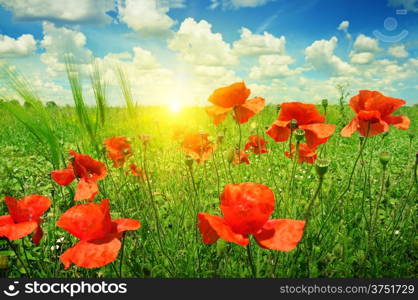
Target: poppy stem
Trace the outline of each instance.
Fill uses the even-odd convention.
[[[247,246],[246,245],[247,250],[247,254],[249,262],[253,277],[256,278],[257,276],[257,271],[255,266],[254,263],[252,255],[251,246],[251,240]]]
[[[336,206],[341,206],[342,202],[342,199],[350,189],[353,176],[359,160],[363,153],[366,143],[368,139],[368,134],[367,134],[361,145],[360,148],[359,152],[357,156],[350,174],[347,186],[342,193],[334,203],[330,211],[326,217],[320,228],[318,233],[316,236],[315,240],[319,238],[328,220],[334,213],[334,210],[338,207]],[[367,133],[370,131],[368,129]]]
[[[313,206],[313,205],[321,190],[323,182],[323,176],[319,176],[319,183],[315,192],[309,203],[309,205],[305,213],[304,219],[305,221],[305,227],[304,229],[306,233],[306,227],[307,229],[309,219],[310,219]]]
[[[241,149],[242,135],[241,124],[238,122],[237,121],[239,132],[239,138],[238,147],[240,151]]]
[[[24,269],[28,277],[31,278],[30,274],[27,267],[26,266],[23,262],[17,251],[14,247],[10,240],[7,237],[6,240],[9,246],[15,254],[20,263]]]
[[[121,249],[121,254],[119,270],[119,275],[121,279],[123,276],[123,272],[122,268],[123,264],[124,252],[125,236],[125,231],[122,235],[122,239],[121,244],[122,242]]]
[[[375,229],[378,217],[378,209],[380,204],[383,197],[384,192],[385,180],[386,171],[386,167],[383,167],[381,182],[380,192],[378,202],[377,200],[376,206],[374,212],[370,217],[370,223],[371,225],[369,233],[368,249],[370,250],[367,251],[370,251],[372,240],[374,236],[374,229]]]

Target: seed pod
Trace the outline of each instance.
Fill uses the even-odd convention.
[[[382,163],[383,168],[386,168],[387,165],[390,160],[390,153],[388,152],[382,152],[379,154],[379,158],[381,165]]]
[[[328,100],[326,99],[322,99],[321,103],[325,111],[327,108],[328,104]]]
[[[315,168],[317,173],[320,178],[321,178],[327,173],[330,161],[326,159],[319,159],[316,161]]]
[[[302,129],[296,129],[295,131],[295,135],[296,139],[298,142],[302,141],[303,137],[304,139],[305,131]]]
[[[277,104],[276,107],[277,112],[279,113],[281,109],[281,105],[279,104]]]
[[[223,133],[219,133],[217,136],[217,143],[220,144],[222,143],[225,136],[225,134]]]
[[[190,168],[192,168],[193,162],[194,161],[192,157],[190,155],[186,155],[185,164]]]

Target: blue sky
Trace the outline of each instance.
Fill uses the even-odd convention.
[[[271,104],[286,101],[318,102],[322,97],[335,101],[338,96],[336,85],[345,85],[352,95],[363,89],[379,90],[388,95],[405,99],[410,105],[418,102],[418,0],[378,0],[368,1],[352,0],[161,0],[81,0],[65,1],[41,0],[0,0],[0,62],[15,66],[28,77],[43,99],[71,105],[71,97],[65,77],[63,61],[66,53],[72,52],[86,80],[90,69],[89,65],[94,58],[99,63],[109,87],[109,103],[116,106],[122,103],[114,71],[116,65],[122,66],[129,76],[136,100],[143,104],[205,105],[208,95],[214,89],[243,79],[251,89],[253,95],[264,96]],[[14,97],[9,89],[0,82],[0,96]],[[92,101],[92,93],[87,79],[85,85],[86,97]]]

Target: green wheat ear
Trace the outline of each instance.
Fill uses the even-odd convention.
[[[17,70],[6,64],[1,67],[0,73],[5,82],[8,87],[23,99],[26,106],[16,105],[16,101],[12,100],[4,102],[3,107],[20,122],[24,125],[27,130],[32,133],[35,138],[42,144],[48,147],[50,155],[46,154],[43,150],[39,152],[48,159],[52,164],[54,168],[58,168],[60,164],[60,159],[62,159],[62,149],[55,132],[53,129],[54,127],[52,120],[34,89],[22,74],[17,71]]]
[[[98,60],[93,60],[91,69],[90,78],[91,84],[95,95],[97,111],[96,112],[96,132],[98,125],[103,128],[105,124],[107,105],[107,94],[106,96],[107,88],[107,83],[104,79],[102,75],[102,70],[99,64]]]
[[[86,133],[90,141],[90,143],[93,147],[98,155],[100,155],[100,148],[97,142],[96,137],[96,133],[95,126],[92,121],[89,115],[87,107],[85,103],[82,90],[82,86],[80,74],[77,63],[74,63],[73,57],[70,53],[69,55],[65,55],[65,63],[67,75],[68,80],[70,85],[73,98],[75,106],[76,113],[80,123],[80,130],[82,133]]]
[[[132,119],[136,119],[136,107],[134,102],[133,99],[131,88],[129,84],[125,73],[123,69],[120,65],[116,65],[115,72],[117,76],[121,90],[125,100],[129,115]]]

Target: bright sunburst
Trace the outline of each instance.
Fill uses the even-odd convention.
[[[170,104],[169,107],[171,112],[174,113],[178,113],[180,112],[182,107],[180,103],[176,102],[174,102]]]

